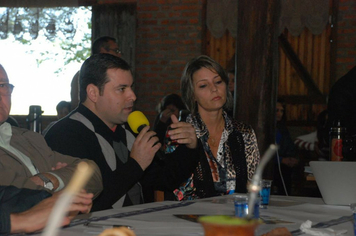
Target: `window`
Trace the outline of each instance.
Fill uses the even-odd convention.
[[[66,35],[60,31],[59,25],[56,25],[56,35],[50,41],[46,35],[45,30],[40,30],[36,39],[31,39],[29,34],[25,28],[27,23],[23,23],[24,32],[22,40],[16,40],[13,33],[14,29],[13,25],[9,25],[9,32],[6,39],[0,39],[0,49],[1,47],[0,61],[7,73],[10,81],[15,87],[12,96],[12,102],[11,115],[28,115],[30,105],[37,105],[41,106],[44,115],[56,115],[56,106],[61,100],[70,101],[70,86],[72,78],[79,69],[85,58],[90,55],[91,41],[91,8],[85,7],[77,8],[51,8],[52,20],[60,20],[61,12],[66,11],[71,12],[70,19],[75,28],[75,34],[73,38],[67,39]],[[61,20],[68,23],[69,18],[64,18]],[[43,24],[46,28],[46,22],[41,22],[40,16],[40,25]],[[5,11],[3,10],[7,8],[0,8],[0,13]]]

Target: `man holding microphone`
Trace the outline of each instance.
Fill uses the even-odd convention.
[[[169,135],[180,144],[176,151],[170,154],[163,160],[151,162],[161,146],[155,132],[151,131],[149,126],[144,127],[136,137],[121,125],[126,125],[128,116],[132,112],[136,98],[133,88],[134,82],[130,67],[123,59],[107,54],[96,54],[87,59],[80,70],[80,105],[66,117],[55,124],[44,137],[51,148],[62,153],[90,159],[96,162],[102,172],[104,189],[100,196],[93,201],[93,211],[111,208],[113,204],[120,206],[125,206],[143,203],[142,185],[149,189],[164,190],[173,190],[178,187],[180,183],[190,176],[199,159],[199,155],[202,151],[196,137],[194,128],[188,123],[178,121],[177,117],[172,116],[172,129]]]

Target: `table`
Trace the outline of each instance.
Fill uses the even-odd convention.
[[[226,195],[228,196],[217,197],[184,202],[165,201],[139,205],[103,211],[79,216],[73,223],[74,226],[62,229],[58,235],[65,236],[98,235],[104,228],[87,227],[82,223],[89,220],[95,221],[95,223],[109,225],[129,225],[133,227],[137,236],[157,236],[161,235],[172,236],[191,236],[204,235],[203,229],[199,223],[177,217],[177,216],[194,218],[198,215],[234,215],[233,195]],[[267,232],[276,227],[286,227],[291,231],[299,229],[300,225],[307,220],[311,220],[315,224],[321,222],[326,222],[344,216],[348,217],[345,222],[331,226],[330,227],[337,230],[348,229],[347,235],[353,236],[353,225],[351,219],[352,212],[348,206],[339,206],[325,205],[321,198],[294,197],[278,196],[271,196],[270,204],[268,209],[260,209],[260,214],[261,218],[273,224],[264,224],[258,227],[255,235],[260,235]],[[115,218],[110,218],[107,216],[115,216]],[[99,219],[104,219],[97,221]]]

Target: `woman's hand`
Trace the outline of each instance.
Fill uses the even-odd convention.
[[[193,149],[197,147],[197,139],[194,127],[190,124],[185,122],[179,122],[177,117],[175,115],[171,115],[171,119],[173,123],[170,126],[172,129],[168,131],[168,134],[172,140],[176,141],[179,144],[185,144],[188,148]]]

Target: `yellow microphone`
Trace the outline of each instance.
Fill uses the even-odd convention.
[[[134,133],[139,133],[145,126],[149,126],[149,122],[145,115],[140,111],[134,111],[129,114],[128,119],[127,121],[131,129]],[[163,153],[161,149],[160,149],[156,152],[156,156],[160,159],[163,160],[165,157],[164,151]],[[153,146],[160,142],[158,141],[153,145]]]
[[[134,133],[139,133],[145,126],[149,126],[149,122],[145,115],[140,111],[134,111],[130,113],[128,117],[128,121],[127,121],[130,127]]]

